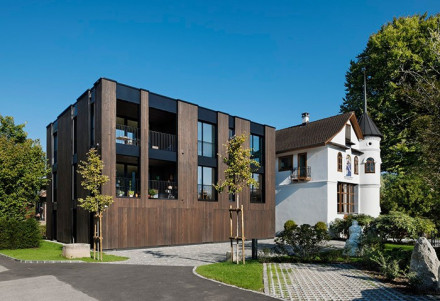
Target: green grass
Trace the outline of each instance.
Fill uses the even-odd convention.
[[[395,244],[387,243],[385,245],[385,250],[399,249],[398,248],[405,250],[411,250],[411,252],[414,248],[414,245]]]
[[[40,241],[40,248],[18,249],[4,249],[0,250],[0,253],[4,254],[11,257],[22,260],[32,260],[41,261],[54,260],[58,261],[71,260],[78,260],[86,262],[98,262],[92,258],[68,259],[62,256],[62,246],[61,244],[45,241]],[[102,262],[123,261],[129,259],[126,257],[112,255],[108,255],[104,253]],[[93,254],[91,251],[91,257]]]
[[[200,266],[196,269],[197,273],[205,277],[240,287],[257,291],[262,291],[264,286],[263,283],[263,264],[256,261],[247,261],[245,265],[232,263],[228,261],[229,262],[223,262]]]

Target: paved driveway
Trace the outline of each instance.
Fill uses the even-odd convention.
[[[0,300],[4,301],[15,300],[103,300],[232,300],[273,300],[272,298],[205,280],[193,275],[191,267],[149,266],[141,265],[89,264],[76,263],[72,264],[65,263],[43,264],[29,264],[19,263],[0,256]]]

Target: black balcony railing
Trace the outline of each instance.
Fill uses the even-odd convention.
[[[176,182],[169,181],[149,180],[148,185],[149,183],[149,187],[148,191],[150,196],[150,198],[169,199],[176,199],[177,197],[177,186]],[[154,192],[151,190],[155,190]]]
[[[139,129],[134,127],[118,124],[116,124],[116,143],[122,144],[133,145],[138,145],[140,141],[139,136]]]
[[[158,132],[154,131],[149,131],[149,140],[150,148],[155,149],[171,151],[175,152],[176,150],[176,135],[165,133]]]
[[[311,180],[311,167],[309,166],[305,167],[305,166],[303,167],[297,167],[293,168],[291,176],[291,178],[293,181],[304,180]]]
[[[116,177],[116,196],[119,197],[140,197],[140,190],[139,179]]]

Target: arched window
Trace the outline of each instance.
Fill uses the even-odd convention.
[[[358,163],[358,158],[356,155],[354,158],[354,174],[359,174]]]
[[[370,158],[367,159],[365,163],[365,173],[375,173],[375,164],[374,159],[370,157]]]
[[[341,152],[339,152],[337,158],[337,164],[338,168],[337,170],[338,172],[342,172],[342,156]]]

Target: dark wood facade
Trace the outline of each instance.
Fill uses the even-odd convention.
[[[216,149],[218,153],[225,155],[224,145],[228,140],[230,127],[238,134],[255,134],[263,137],[264,147],[264,178],[264,203],[250,203],[250,189],[244,189],[240,196],[240,202],[245,207],[245,234],[247,238],[266,238],[273,237],[275,232],[275,131],[273,127],[257,124],[247,120],[202,108],[187,102],[164,97],[145,90],[132,88],[107,79],[100,79],[71,106],[58,117],[57,121],[47,127],[47,153],[49,161],[53,163],[53,137],[55,129],[58,137],[58,158],[53,170],[58,176],[56,203],[52,202],[54,189],[53,180],[47,190],[48,208],[47,221],[48,236],[63,242],[90,242],[91,232],[90,226],[91,222],[90,214],[77,206],[75,198],[86,196],[80,185],[80,177],[73,172],[75,164],[85,159],[88,149],[93,146],[97,148],[101,155],[104,163],[104,174],[109,175],[110,181],[104,185],[102,192],[114,196],[114,202],[104,214],[104,248],[130,248],[152,246],[227,241],[229,234],[229,206],[236,204],[230,201],[227,193],[217,194],[214,202],[198,200],[198,166],[205,161],[215,167],[216,179],[224,179],[225,166],[219,158],[206,159],[198,157],[198,121],[203,120],[215,125],[216,133]],[[175,163],[177,188],[177,199],[148,199],[149,175],[150,163],[162,157],[164,161]],[[175,114],[177,145],[175,152],[152,149],[149,142],[150,124],[153,117],[149,113],[152,108]],[[140,139],[138,144],[118,148],[116,141],[116,119],[119,109],[118,104],[131,105],[137,109]],[[116,157],[138,162],[140,197],[118,197],[116,186]],[[76,153],[72,152],[73,142],[73,117],[77,121]],[[92,106],[94,106],[94,140],[92,136]],[[76,196],[72,186],[76,181]]]

